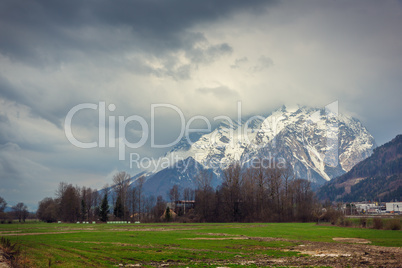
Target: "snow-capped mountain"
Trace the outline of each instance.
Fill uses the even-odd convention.
[[[173,182],[173,177],[169,176],[169,184],[179,184],[184,183],[190,185],[196,174],[189,173],[187,169],[174,171],[175,163],[191,158],[192,166],[212,170],[218,181],[222,170],[229,164],[238,161],[245,166],[250,165],[255,158],[262,159],[278,164],[282,162],[291,164],[297,177],[307,179],[317,184],[321,184],[343,174],[351,169],[354,165],[371,155],[376,145],[373,137],[358,120],[348,116],[338,114],[337,105],[332,105],[323,109],[303,107],[289,108],[284,106],[277,110],[267,117],[255,116],[248,119],[243,119],[239,122],[234,120],[223,120],[220,125],[211,132],[203,135],[195,133],[190,141],[183,139],[163,157],[176,160],[170,162],[169,174],[178,173]],[[153,182],[157,177],[159,182],[164,177],[160,174],[167,172],[161,168],[154,174],[149,174],[147,184],[157,187]]]
[[[277,158],[282,157],[291,164],[298,177],[307,179],[320,184],[331,179],[340,175],[348,171],[357,163],[371,155],[374,148],[376,147],[374,139],[364,126],[356,119],[339,114],[330,107],[326,107],[326,109],[317,109],[302,107],[295,110],[289,110],[285,106],[270,115],[263,123],[257,135],[254,144],[259,146],[251,146],[247,148],[247,153],[249,157],[254,154],[260,157],[263,157],[270,153]],[[270,122],[273,127],[268,127]]]

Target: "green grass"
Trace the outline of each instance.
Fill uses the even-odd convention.
[[[244,224],[240,223],[212,224],[125,224],[118,225],[106,224],[61,224],[32,223],[28,224],[6,224],[0,225],[0,236],[4,236],[22,245],[24,257],[30,260],[29,267],[49,267],[49,259],[52,267],[115,267],[121,264],[139,264],[152,267],[165,263],[170,263],[179,266],[185,266],[197,267],[225,264],[224,266],[239,267],[235,265],[227,265],[231,260],[240,259],[245,261],[260,258],[277,258],[299,256],[298,252],[285,250],[299,244],[306,240],[337,243],[331,239],[337,237],[363,238],[371,241],[373,245],[402,247],[402,232],[394,231],[338,227],[333,226],[317,225],[313,223],[258,223]],[[276,240],[248,239],[265,237],[282,238],[286,240]]]

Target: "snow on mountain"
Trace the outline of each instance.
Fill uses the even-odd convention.
[[[248,119],[243,119],[239,122],[229,119],[223,120],[211,133],[192,133],[190,141],[184,138],[162,158],[170,160],[169,167],[160,167],[152,174],[148,174],[146,184],[149,184],[150,191],[162,182],[164,175],[169,174],[169,183],[163,182],[164,188],[171,185],[184,183],[187,187],[193,183],[196,175],[191,172],[202,169],[212,170],[218,183],[222,170],[236,160],[245,165],[251,165],[253,159],[257,158],[278,163],[290,163],[297,177],[307,179],[317,184],[321,184],[343,174],[351,169],[354,165],[371,155],[376,145],[374,139],[364,126],[358,120],[348,116],[339,114],[336,106],[328,106],[323,109],[304,107],[289,107],[283,106],[267,117],[255,116]],[[190,169],[177,168],[177,163],[182,163],[187,159],[190,164]]]
[[[198,162],[208,168],[216,168],[222,165],[233,163],[235,161],[240,161],[244,151],[252,140],[254,139],[256,134],[255,128],[259,126],[262,122],[262,118],[255,118],[249,121],[244,120],[240,123],[236,121],[224,121],[214,130],[210,133],[201,136],[200,138],[185,149],[181,146],[175,147],[164,157],[170,158],[185,159],[189,157],[193,157]]]
[[[286,161],[291,163],[298,177],[305,178],[317,183],[321,184],[323,178],[327,181],[348,171],[357,163],[369,156],[376,145],[373,138],[357,119],[335,113],[329,109],[318,109],[301,107],[295,111],[288,111],[285,106],[271,114],[264,122],[261,129],[258,133],[254,142],[257,146],[251,146],[247,156],[254,155],[263,157],[269,153],[278,158],[283,157]]]
[[[348,171],[357,163],[370,156],[375,145],[374,139],[363,125],[358,120],[348,116],[338,114],[331,111],[331,107],[326,109],[320,109],[304,107],[290,108],[283,106],[264,119],[263,117],[254,117],[249,120],[242,120],[242,122],[223,122],[212,132],[201,136],[197,141],[186,147],[181,146],[173,148],[166,156],[170,157],[174,156],[179,159],[185,159],[190,156],[207,168],[219,169],[235,161],[240,161],[244,163],[255,157],[263,158],[269,156],[270,157],[283,158],[291,163],[299,177],[306,178],[318,183],[323,182],[321,179],[329,180]]]

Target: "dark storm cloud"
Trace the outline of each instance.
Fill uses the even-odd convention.
[[[222,18],[238,10],[251,10],[259,13],[264,4],[275,2],[271,0],[262,0],[244,1],[240,0],[204,1],[170,0],[172,1],[144,0],[130,1],[126,0],[118,1],[33,1],[8,0],[0,2],[0,52],[12,58],[27,61],[57,61],[59,57],[67,57],[72,50],[78,50],[88,53],[96,51],[110,51],[116,49],[134,48],[143,51],[150,51],[154,53],[162,53],[170,49],[177,49],[188,46],[188,42],[196,42],[181,37],[185,30],[199,23],[205,22],[209,23]],[[121,40],[114,39],[121,29],[128,29],[129,38]],[[59,52],[50,56],[45,54],[50,51]]]
[[[193,26],[222,19],[237,11],[261,12],[266,4],[276,2],[272,0],[234,1],[188,1],[182,0],[160,1],[139,0],[135,1],[54,1],[36,0],[30,1],[6,0],[0,2],[0,55],[35,69],[61,69],[62,64],[67,62],[87,64],[114,69],[116,73],[124,69],[140,75],[168,76],[176,80],[187,80],[191,78],[191,72],[201,64],[209,64],[222,56],[231,54],[234,49],[227,43],[210,43],[202,33],[187,30]],[[7,76],[0,76],[0,96],[16,103],[26,105],[33,114],[45,119],[60,127],[68,110],[76,104],[86,100],[82,94],[76,96],[73,89],[65,88],[51,88],[50,84],[18,85]],[[72,92],[61,103],[60,98],[48,92],[61,92],[67,90]],[[183,52],[186,61],[182,63],[177,56],[176,52]],[[46,104],[44,96],[50,102],[59,102],[57,106]],[[130,60],[124,57],[130,54]],[[152,65],[152,60],[156,60],[156,64]],[[81,71],[86,72],[87,68]]]

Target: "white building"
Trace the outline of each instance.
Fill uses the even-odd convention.
[[[378,204],[374,203],[358,202],[360,203],[353,203],[353,204],[356,208],[357,212],[362,213],[379,213],[380,209],[379,210]]]
[[[402,211],[402,202],[388,202],[390,203],[386,203],[386,211],[388,212],[392,212],[392,211],[401,213]]]

